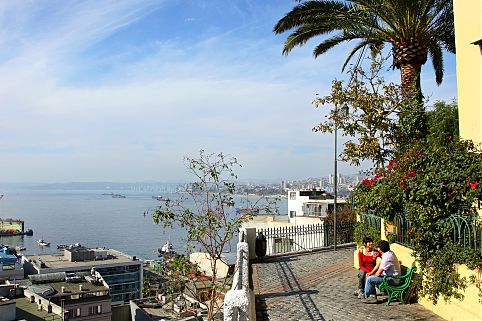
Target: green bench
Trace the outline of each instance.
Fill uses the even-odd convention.
[[[378,285],[379,290],[386,292],[388,297],[388,301],[387,305],[389,305],[394,298],[399,300],[402,304],[406,304],[403,298],[404,293],[409,287],[413,278],[414,274],[417,270],[416,266],[411,268],[406,268],[406,272],[400,276],[391,276],[389,277],[385,276],[382,281],[382,283]],[[389,279],[386,278],[396,279],[400,279],[401,281],[400,285],[395,285],[389,284]],[[405,267],[403,265],[402,270],[403,271]]]

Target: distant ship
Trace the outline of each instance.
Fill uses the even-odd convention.
[[[32,229],[28,229],[25,231],[21,231],[14,229],[0,229],[0,237],[9,236],[21,236],[25,235],[29,236],[33,236],[33,231]]]
[[[13,236],[26,235],[31,236],[33,235],[33,231],[32,229],[24,230],[24,221],[19,219],[8,218],[4,219],[0,218],[0,236]],[[0,196],[0,201],[4,196],[2,193]]]
[[[39,239],[37,242],[38,245],[41,246],[50,246],[50,242],[47,242],[42,239]]]
[[[171,200],[168,198],[164,197],[160,195],[158,196],[152,196],[152,198],[157,200],[160,201],[168,202]]]
[[[126,196],[119,194],[112,194],[112,198],[126,198]]]
[[[260,210],[257,208],[236,208],[236,214],[239,215],[244,215],[248,214],[253,215],[258,215],[260,214]]]

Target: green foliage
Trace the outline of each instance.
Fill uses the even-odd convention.
[[[197,273],[198,269],[197,265],[189,261],[188,257],[181,255],[177,255],[169,259],[166,267],[164,271],[164,276],[166,279],[164,286],[167,293],[168,294],[182,293],[186,285],[185,284],[188,280],[188,275],[193,275]]]
[[[380,230],[379,230],[372,226],[369,226],[361,222],[356,222],[354,228],[354,241],[360,246],[364,245],[363,244],[363,239],[366,237],[371,237],[375,243],[373,244],[377,244],[380,239]]]
[[[351,223],[355,223],[356,219],[356,214],[354,209],[352,205],[346,204],[338,204],[337,208],[336,215],[337,224]],[[324,219],[324,222],[328,224],[333,224],[334,220],[334,213],[333,211],[329,211]]]
[[[342,81],[333,81],[330,95],[317,98],[313,103],[317,108],[321,106],[335,106],[329,112],[326,119],[312,130],[324,133],[331,133],[339,129],[344,136],[353,137],[344,144],[344,149],[341,155],[342,159],[358,166],[362,160],[370,160],[376,168],[382,168],[386,160],[393,155],[394,142],[392,133],[396,124],[396,116],[399,112],[402,104],[401,89],[392,83],[387,84],[379,75],[386,60],[379,55],[372,56],[369,73],[360,68],[350,68],[351,82],[346,84]]]
[[[399,152],[405,150],[411,146],[411,144],[416,143],[425,138],[428,135],[427,116],[423,102],[420,98],[416,96],[410,99],[405,99],[402,104],[400,112],[398,116],[399,120],[394,131],[395,140],[397,144],[397,148]]]
[[[475,250],[464,248],[457,244],[448,243],[439,248],[428,260],[422,261],[423,265],[423,285],[421,294],[428,297],[432,302],[436,303],[441,296],[444,300],[448,300],[452,297],[461,300],[464,298],[462,291],[467,287],[470,280],[459,275],[455,268],[456,264],[463,263],[473,269],[482,268],[482,264],[480,256]],[[473,281],[475,276],[469,278]]]
[[[430,132],[429,134],[431,138],[437,140],[441,144],[449,144],[451,141],[459,139],[458,109],[456,102],[447,103],[443,101],[438,101],[434,103],[433,110],[428,111],[428,121]]]

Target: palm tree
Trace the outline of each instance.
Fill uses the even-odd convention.
[[[363,48],[368,47],[372,50],[380,50],[386,42],[392,45],[393,67],[401,70],[401,82],[403,97],[412,98],[416,93],[421,95],[420,78],[421,67],[426,61],[429,54],[435,71],[436,84],[441,84],[443,77],[443,49],[455,54],[455,45],[453,7],[451,0],[317,0],[304,2],[298,5],[276,24],[273,30],[277,35],[289,30],[293,30],[286,40],[284,45],[283,54],[287,54],[296,46],[302,46],[309,40],[318,36],[327,36],[313,51],[315,58],[341,43],[352,40],[359,40],[348,56],[342,68],[342,71],[354,55]]]

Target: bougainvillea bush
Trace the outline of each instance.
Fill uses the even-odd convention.
[[[388,220],[392,220],[395,214],[404,212],[408,215],[407,210],[415,205],[424,206],[431,214],[433,218],[444,217],[456,212],[473,213],[478,200],[482,198],[482,161],[482,155],[474,143],[467,141],[454,141],[450,144],[442,145],[430,140],[416,144],[410,149],[392,160],[386,168],[378,170],[375,176],[362,181],[352,195],[351,200],[356,207],[363,211],[374,212],[378,215]]]
[[[481,253],[473,248],[462,246],[452,239],[453,227],[449,218],[453,213],[469,217],[475,214],[482,199],[482,154],[480,148],[471,141],[460,141],[455,132],[448,130],[444,133],[440,126],[444,121],[443,117],[437,122],[432,123],[437,129],[425,139],[414,142],[405,148],[383,168],[377,170],[375,175],[362,181],[357,187],[350,200],[357,209],[363,212],[371,212],[391,222],[396,214],[403,214],[411,224],[410,234],[412,241],[414,255],[420,263],[422,279],[420,294],[427,296],[435,303],[441,295],[444,299],[463,297],[462,291],[469,281],[461,277],[456,271],[455,264],[465,264],[472,269],[482,269],[482,260]],[[435,115],[440,118],[440,113]]]
[[[463,292],[469,281],[457,273],[456,264],[465,264],[472,269],[482,269],[482,258],[479,251],[452,242],[453,227],[448,219],[451,214],[472,215],[476,212],[479,202],[482,198],[482,154],[471,141],[452,141],[448,144],[442,144],[430,139],[416,144],[410,149],[392,160],[385,169],[381,169],[374,177],[363,180],[351,197],[351,202],[361,211],[371,212],[384,218],[389,221],[393,220],[395,214],[404,214],[411,225],[410,235],[413,242],[413,253],[421,266],[419,294],[426,296],[436,303],[440,296],[447,300],[452,297],[462,299]]]

